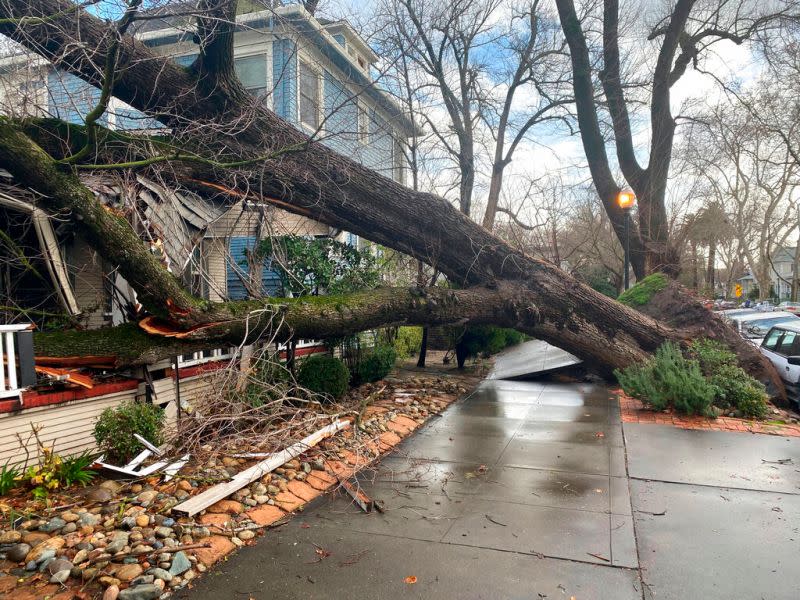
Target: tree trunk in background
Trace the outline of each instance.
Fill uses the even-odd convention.
[[[709,244],[709,250],[706,280],[706,285],[711,289],[712,299],[715,295],[716,271],[715,265],[716,261],[716,241],[712,240]]]

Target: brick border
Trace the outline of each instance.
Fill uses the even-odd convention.
[[[621,389],[611,390],[617,397],[620,405],[622,422],[668,425],[684,429],[698,429],[716,431],[724,431],[745,432],[781,436],[800,437],[800,425],[790,424],[781,425],[739,418],[727,417],[719,417],[715,419],[701,416],[691,416],[681,415],[670,412],[659,412],[646,408],[641,401],[626,395]]]

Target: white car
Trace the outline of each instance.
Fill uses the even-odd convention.
[[[793,402],[800,404],[800,320],[793,322],[788,322],[772,327],[767,334],[760,347],[760,352],[771,361],[779,373],[787,388],[787,394]]]
[[[764,313],[759,312],[751,313],[741,313],[727,316],[743,337],[756,345],[760,345],[761,341],[769,330],[774,326],[788,322],[796,321],[800,320],[799,316],[789,312],[775,311],[776,312]]]

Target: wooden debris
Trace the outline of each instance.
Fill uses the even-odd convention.
[[[373,509],[380,513],[383,513],[383,508],[379,501],[372,499],[364,493],[361,489],[356,487],[348,481],[343,479],[339,479],[339,484],[352,498],[355,504],[357,504],[365,513],[371,513]]]
[[[350,420],[338,420],[283,450],[273,454],[264,460],[234,476],[231,481],[216,485],[180,504],[172,508],[172,512],[187,516],[192,516],[274,470],[316,445],[321,441],[337,432],[350,426]]]

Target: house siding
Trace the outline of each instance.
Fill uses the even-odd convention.
[[[32,423],[40,428],[39,436],[43,444],[54,447],[55,452],[64,456],[73,455],[96,447],[93,432],[95,422],[104,409],[117,406],[123,402],[134,399],[137,390],[133,389],[98,397],[74,401],[60,405],[26,409],[16,413],[0,414],[0,465],[5,464],[17,465],[23,463],[26,455],[17,438],[17,433],[27,443],[25,447],[31,456],[30,461],[35,462],[38,455],[35,438],[28,439]]]
[[[292,40],[279,38],[274,40],[272,44],[273,66],[273,105],[275,113],[282,118],[293,123],[297,123],[297,46]]]

